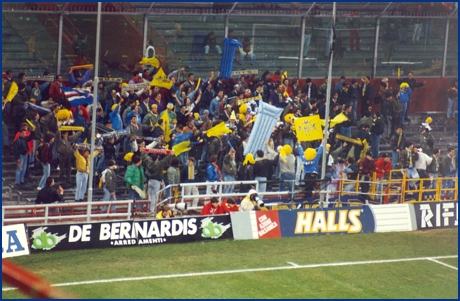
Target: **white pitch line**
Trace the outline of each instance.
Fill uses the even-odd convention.
[[[286,262],[289,264],[293,266],[298,267],[299,265],[295,263],[291,262]]]
[[[448,256],[423,257],[411,258],[392,259],[380,260],[359,261],[351,262],[342,262],[332,263],[314,264],[290,266],[273,267],[230,270],[217,271],[199,272],[181,274],[159,275],[146,276],[123,278],[93,280],[52,284],[53,287],[71,286],[87,284],[92,284],[107,283],[127,281],[143,280],[166,279],[170,278],[202,276],[213,275],[251,272],[270,271],[280,270],[299,269],[308,268],[327,267],[344,266],[368,264],[390,263],[410,261],[431,260],[435,259],[458,258],[458,255],[452,255]],[[15,290],[16,288],[11,287],[9,288],[2,288],[2,291],[6,291]]]
[[[458,268],[454,266],[447,264],[432,258],[428,258],[428,260],[439,264],[453,269],[458,271]]]

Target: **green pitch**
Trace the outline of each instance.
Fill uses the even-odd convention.
[[[83,298],[325,298],[458,298],[458,229],[424,231],[346,235],[333,235],[260,240],[236,241],[231,240],[200,243],[178,244],[75,251],[49,252],[11,259],[67,292]],[[3,291],[3,298],[24,298],[20,292],[13,290]]]

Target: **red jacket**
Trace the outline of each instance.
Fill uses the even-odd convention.
[[[217,208],[212,207],[212,203],[210,202],[208,202],[203,208],[200,214],[201,215],[213,215],[222,214],[224,213],[220,204],[216,207]]]
[[[367,157],[362,158],[358,164],[359,173],[363,175],[367,175],[372,176],[372,175],[375,170],[375,165],[374,161],[368,160]]]
[[[239,210],[238,206],[236,204],[231,208],[227,206],[227,203],[228,199],[226,199],[222,202],[221,207],[224,213],[226,213],[230,214],[232,212],[238,212]]]
[[[34,142],[34,140],[31,140],[27,142],[28,150],[27,155],[30,155],[32,151]],[[13,142],[17,140],[19,138],[20,132],[17,132],[14,138]],[[26,132],[26,136],[24,137],[29,137],[31,133],[30,132],[27,128]]]
[[[43,145],[42,154],[41,152],[42,157],[40,158],[39,158],[42,163],[47,164],[51,164],[53,160],[52,145],[53,144],[48,143],[44,143]]]
[[[56,80],[50,87],[49,91],[49,95],[53,98],[54,101],[58,99],[59,97],[64,96],[65,96],[64,92],[61,89],[58,82]]]
[[[392,163],[391,161],[385,162],[383,158],[379,158],[375,163],[376,174],[377,178],[383,178],[385,173],[389,173],[392,167]]]

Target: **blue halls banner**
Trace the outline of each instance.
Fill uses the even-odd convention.
[[[282,237],[293,236],[303,236],[327,234],[340,234],[363,233],[375,232],[375,221],[372,213],[368,206],[362,206],[358,207],[337,208],[323,209],[317,209],[285,210],[278,211]]]

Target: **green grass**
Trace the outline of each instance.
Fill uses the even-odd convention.
[[[13,258],[12,261],[25,267],[52,283],[59,283],[119,278],[235,270],[280,267],[290,266],[289,262],[302,265],[454,255],[458,254],[458,229],[447,229],[396,233],[381,233],[350,235],[333,235],[260,240],[236,241],[231,240],[210,242],[85,250],[79,251],[45,252],[28,256]],[[180,277],[65,286],[60,289],[83,298],[458,298],[458,271],[430,260],[418,260],[387,263],[378,263],[342,266],[289,269]],[[2,298],[20,298],[25,297],[19,291],[5,291]],[[438,260],[452,266],[458,267],[457,257]]]

